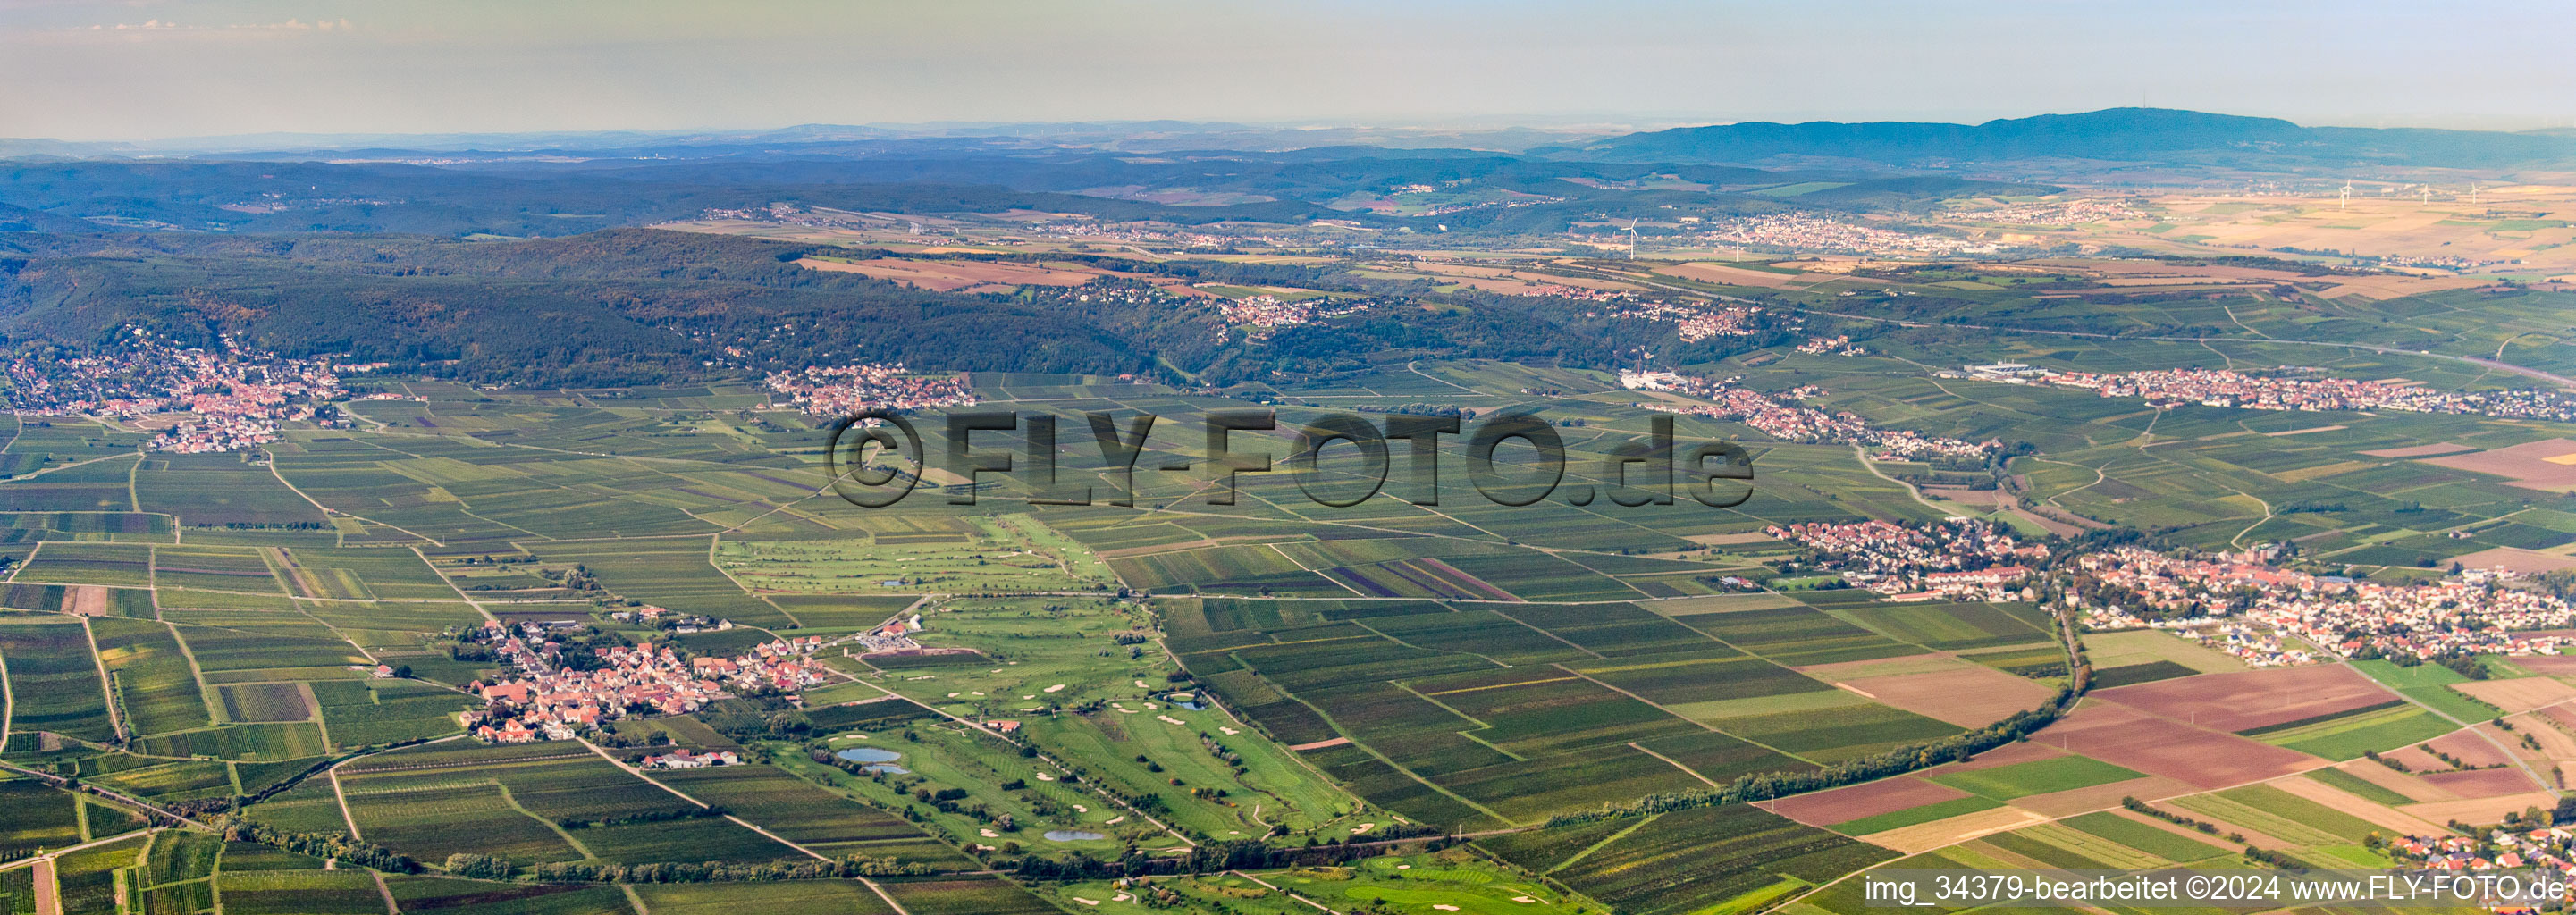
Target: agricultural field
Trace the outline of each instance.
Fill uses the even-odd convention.
[[[983,518],[891,518],[841,538],[774,541],[726,539],[715,553],[716,566],[757,593],[876,596],[894,592],[1056,591],[1104,589],[1114,580],[1085,547],[1051,532],[1029,514]]]
[[[131,733],[151,735],[202,728],[212,723],[203,690],[169,625],[146,620],[106,618],[89,622],[99,660],[106,666],[112,694],[122,709]]]
[[[657,915],[733,915],[745,910],[786,912],[801,911],[826,911],[856,915],[893,915],[894,910],[877,894],[859,881],[833,880],[738,884],[667,884],[635,887],[636,896]]]
[[[0,855],[29,853],[42,849],[57,849],[81,843],[88,838],[76,796],[31,779],[14,778],[0,783],[0,798],[12,813],[5,832],[0,832]]]
[[[1423,909],[1493,915],[1528,911],[1535,906],[1568,904],[1568,894],[1547,883],[1460,849],[1437,853],[1379,856],[1344,865],[1303,867],[1269,871],[1165,878],[1121,888],[1108,882],[1079,882],[1042,888],[1042,892],[1060,906],[1070,903],[1081,910],[1136,914],[1159,910],[1145,901],[1152,894],[1169,893],[1179,905],[1212,908],[1218,904],[1239,912],[1279,915],[1316,911],[1299,897],[1330,907],[1369,905],[1400,911]],[[1431,908],[1448,904],[1455,909]]]
[[[1479,843],[1506,861],[1550,878],[1622,912],[1666,913],[1697,912],[1713,907],[1754,908],[1804,888],[1835,880],[1852,871],[1898,857],[1897,853],[1796,823],[1749,806],[1726,805],[1525,833]],[[1550,835],[1560,829],[1589,842]]]
[[[0,614],[0,665],[6,665],[11,711],[9,723],[12,732],[50,732],[92,741],[111,741],[123,730],[109,709],[104,672],[95,657],[88,627],[75,619]]]
[[[545,747],[483,748],[469,743],[379,754],[338,770],[334,780],[350,821],[365,839],[432,861],[460,852],[495,854],[524,866],[542,862],[593,859],[641,863],[662,861],[758,863],[796,856],[794,851],[586,751]]]
[[[1287,473],[1243,473],[1228,505],[1205,478],[1138,467],[1136,507],[1031,505],[1028,480],[988,472],[972,506],[942,469],[901,509],[859,510],[822,494],[820,420],[775,409],[756,380],[650,388],[516,389],[421,378],[367,380],[404,399],[355,402],[358,429],[291,429],[260,456],[135,454],[137,435],[67,422],[26,429],[2,452],[0,655],[12,702],[0,755],[162,804],[248,798],[246,818],[288,833],[348,833],[423,861],[429,874],[388,875],[180,831],[79,858],[62,886],[91,910],[173,911],[277,912],[510,911],[1146,912],[1150,910],[1663,913],[1860,912],[1845,875],[1873,867],[2236,867],[2247,844],[2320,865],[2378,866],[2363,839],[2545,807],[2550,766],[2576,763],[2576,686],[2547,659],[2486,659],[2493,679],[2383,660],[2255,667],[2221,649],[2152,629],[2083,633],[2091,691],[2026,739],[1857,781],[1839,767],[1912,754],[2053,702],[2074,680],[2049,593],[1889,602],[1811,566],[1808,552],[1760,532],[1769,523],[1980,516],[2063,551],[2085,530],[2136,529],[2179,551],[2290,543],[2303,569],[2375,583],[2439,579],[2455,558],[2576,567],[2576,511],[2563,504],[2576,430],[2549,422],[2383,411],[2326,416],[2101,398],[2084,391],[1929,375],[1963,363],[2013,360],[2065,371],[2311,365],[2335,376],[2490,390],[2509,379],[2411,353],[2315,352],[2288,339],[2402,319],[2458,335],[2440,353],[2539,357],[2506,334],[2555,329],[2546,309],[2472,328],[2458,303],[2400,312],[2369,277],[2263,278],[2301,292],[2113,302],[2106,261],[2044,274],[2074,300],[2023,296],[2005,267],[1862,275],[1753,261],[1629,274],[1755,290],[1777,309],[1855,308],[1839,293],[1902,288],[1948,304],[1867,300],[1929,326],[1885,336],[1803,311],[1819,330],[1860,331],[1869,355],[1802,354],[1759,340],[1675,364],[1723,378],[1875,425],[2003,447],[1989,464],[1864,459],[1849,441],[1790,441],[1737,421],[1686,417],[1684,429],[1747,442],[1761,471],[1755,497],[1736,507],[1487,504],[1451,469],[1440,505],[1416,504],[1406,481],[1347,509],[1315,505]],[[451,659],[445,630],[558,618],[701,656],[732,654],[781,635],[852,636],[919,613],[921,653],[832,645],[827,682],[670,716],[636,715],[580,743],[490,747],[460,736],[478,701],[452,688],[496,676],[501,664]],[[1325,379],[1288,374],[1230,390],[1079,375],[973,372],[965,382],[991,405],[1157,413],[1156,453],[1203,460],[1186,426],[1208,409],[1268,407],[1292,425],[1324,409],[1547,408],[1573,455],[1563,485],[1606,489],[1608,450],[1646,423],[1613,373],[1588,366],[1402,356]],[[857,880],[589,885],[477,882],[441,872],[450,853],[535,864],[742,864],[862,856],[895,873]],[[1290,850],[1426,830],[1480,832],[1473,851],[1406,845],[1309,866],[1228,867],[1119,885],[1092,873],[1022,884],[991,873],[1255,842]],[[0,782],[0,855],[109,837],[142,822],[113,807],[17,779]],[[923,288],[1045,290],[1095,262],[805,257],[800,273],[856,268]],[[2240,325],[2282,338],[2208,341],[1949,333],[1936,320],[2006,318],[2087,334]],[[1616,805],[1822,772],[1837,788],[1636,815]],[[1452,290],[1530,290],[1545,263],[1508,266],[1441,261],[1418,274]],[[637,774],[620,765],[673,747],[740,752],[745,765]],[[736,624],[682,635],[605,616],[643,603]],[[1160,282],[1227,298],[1332,285],[1309,280]],[[1118,490],[1077,435],[1060,444],[1078,484]],[[1578,288],[1628,288],[1614,263],[1566,261]],[[1848,186],[1804,181],[1759,190],[1783,201]],[[1283,457],[1288,435],[1244,434],[1235,443]],[[2126,795],[2214,832],[2123,810]],[[368,677],[375,664],[410,666],[421,680]],[[1025,439],[995,433],[982,446],[1021,455]]]

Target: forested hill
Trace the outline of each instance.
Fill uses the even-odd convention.
[[[547,237],[702,217],[710,209],[761,210],[776,202],[851,211],[923,214],[1067,213],[1107,220],[1197,225],[1231,222],[1302,225],[1327,217],[1385,228],[1428,225],[1421,220],[1373,213],[1349,202],[1420,184],[1468,186],[1519,205],[1452,212],[1437,221],[1458,230],[1557,231],[1585,219],[1771,213],[1794,207],[1744,190],[1814,180],[1853,184],[1844,194],[1801,199],[1794,208],[1850,209],[1916,205],[1964,194],[2045,193],[2055,188],[1939,177],[1886,180],[1881,176],[1650,164],[1574,162],[1448,151],[1406,152],[1352,148],[1269,154],[1210,152],[1149,159],[1089,154],[779,158],[562,164],[490,163],[450,167],[385,163],[45,161],[0,162],[0,231],[212,231],[246,233],[398,233],[449,236]]]
[[[781,200],[837,209],[921,213],[995,213],[1016,210],[1074,213],[1115,220],[1153,219],[1185,225],[1234,220],[1293,223],[1340,213],[1309,203],[1269,203],[1183,207],[966,182],[827,179],[799,169],[794,175],[765,175],[771,168],[737,168],[734,181],[704,181],[696,174],[662,174],[654,169],[603,170],[452,168],[389,164],[266,163],[0,162],[0,205],[49,215],[98,221],[103,228],[257,232],[392,232],[443,235],[547,236],[697,217],[710,208],[756,209]]]
[[[2236,162],[2288,166],[2366,163],[2458,167],[2491,167],[2576,162],[2576,139],[2545,134],[2411,129],[2313,128],[2283,120],[2153,108],[2117,108],[2083,113],[1994,120],[1979,124],[1907,122],[1752,122],[1637,133],[1587,144],[1533,152],[1593,160],[1704,163],[1760,163],[1777,158],[1858,160],[1895,165],[1948,161],[2025,161],[2062,158],[2193,164]]]
[[[472,242],[401,236],[263,237],[168,233],[113,235],[0,234],[0,333],[17,342],[99,343],[128,325],[150,326],[180,341],[205,342],[226,331],[262,348],[293,356],[335,354],[478,383],[539,387],[635,385],[750,374],[780,367],[896,361],[922,369],[1125,374],[1204,384],[1365,371],[1387,359],[1462,357],[1608,364],[1608,339],[1653,343],[1670,329],[1626,329],[1541,301],[1454,291],[1417,302],[1412,288],[1341,285],[1387,305],[1291,329],[1260,342],[1229,334],[1215,309],[1168,299],[938,293],[794,264],[811,246],[648,229],[623,229],[558,239]],[[1311,268],[1184,261],[1117,265],[1213,281],[1333,283],[1325,276],[1276,276]]]
[[[512,243],[470,243],[414,238],[264,238],[149,235],[31,245],[14,270],[0,327],[15,339],[98,340],[127,323],[156,327],[182,340],[203,340],[217,330],[238,332],[257,346],[292,355],[341,353],[485,383],[557,386],[642,384],[708,376],[731,362],[737,372],[773,363],[884,361],[962,368],[1126,373],[1151,364],[1150,356],[1103,328],[1019,303],[921,291],[851,275],[804,270],[777,259],[796,250],[748,240],[629,229],[560,240]],[[731,357],[727,345],[760,352],[761,361]]]

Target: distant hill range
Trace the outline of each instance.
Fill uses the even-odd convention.
[[[497,134],[267,134],[112,143],[0,138],[0,160],[204,159],[302,161],[314,159],[518,163],[556,159],[775,161],[780,159],[971,158],[1079,153],[1199,156],[1247,155],[1283,162],[1385,157],[1420,159],[1516,155],[1560,161],[1920,169],[2003,162],[2085,161],[2285,169],[2372,165],[2495,169],[2576,165],[2576,130],[2552,129],[2516,133],[2435,129],[2307,127],[2284,120],[2154,108],[2115,108],[1965,124],[1922,122],[1746,122],[1599,137],[1565,128],[1306,127],[1181,121],[840,125],[812,124],[768,130],[679,132],[616,131]]]
[[[2295,166],[2365,163],[2443,167],[2492,168],[2576,163],[2576,136],[2557,130],[2516,133],[2448,130],[2306,127],[2284,120],[2154,108],[2115,108],[2083,113],[1994,120],[1976,125],[1916,122],[1753,122],[1635,133],[1594,142],[1532,149],[1530,154],[1591,161],[1759,164],[1781,159],[1840,160],[1905,168],[1976,162],[2078,159],[2209,165]]]

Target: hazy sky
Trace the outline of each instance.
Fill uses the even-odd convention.
[[[2306,123],[2517,128],[2576,125],[2576,7],[2564,3],[2132,0],[2117,2],[1511,2],[1300,2],[1296,0],[917,0],[837,3],[748,0],[215,0],[211,2],[0,0],[0,136],[123,139],[271,132],[432,132],[773,127],[809,123],[1176,118],[1320,124],[1701,123],[1743,120],[1886,119],[1966,120],[2139,104],[2286,117]]]

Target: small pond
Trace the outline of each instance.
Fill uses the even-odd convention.
[[[1090,841],[1105,838],[1104,834],[1096,832],[1072,830],[1049,830],[1042,835],[1048,840],[1059,842]]]

